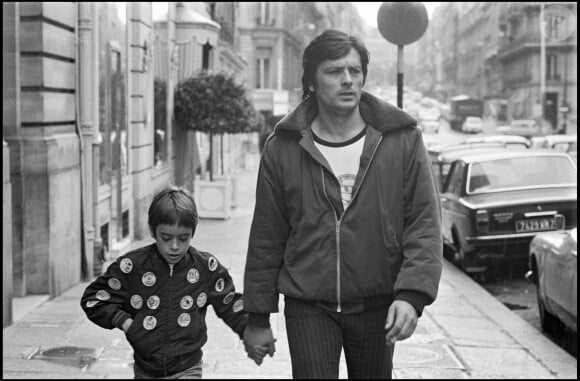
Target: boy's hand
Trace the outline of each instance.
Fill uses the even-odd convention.
[[[133,322],[133,319],[131,318],[127,318],[129,319],[126,319],[122,326],[122,329],[126,334]]]
[[[253,359],[257,365],[261,365],[262,361],[266,354],[269,354],[271,358],[275,352],[275,344],[276,339],[273,338],[273,334],[271,328],[256,327],[248,325],[245,330],[243,336],[244,346],[249,358]]]
[[[269,353],[269,347],[267,346],[254,346],[252,347],[245,345],[245,349],[247,353],[249,358],[253,360],[257,365],[261,365],[265,356]],[[275,338],[274,341],[276,340]]]

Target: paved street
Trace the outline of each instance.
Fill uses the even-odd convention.
[[[577,360],[554,344],[537,330],[497,300],[469,277],[445,261],[438,299],[426,308],[413,337],[396,345],[394,364],[394,378],[526,378],[577,379]],[[79,299],[87,283],[81,283],[55,299],[45,302],[3,330],[3,378],[132,378],[132,352],[120,330],[104,330],[87,320],[79,305]],[[246,357],[241,341],[212,312],[208,312],[207,317],[209,341],[204,347],[204,378],[216,379],[221,378],[232,379],[291,378],[291,366],[282,312],[271,315],[272,325],[277,340],[274,358],[267,357],[260,368]],[[246,248],[254,201],[256,169],[238,172],[238,204],[229,220],[201,220],[193,242],[196,247],[214,253],[230,271],[239,290],[241,290]],[[339,378],[347,378],[343,355]],[[152,241],[148,240],[133,243],[132,248]],[[51,356],[50,349],[60,348],[56,357]],[[283,310],[283,297],[279,308]]]

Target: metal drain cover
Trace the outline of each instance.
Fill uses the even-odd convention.
[[[38,359],[58,363],[64,365],[81,368],[85,368],[97,360],[98,356],[98,352],[97,349],[71,346],[63,346],[39,351],[30,358],[33,359]]]

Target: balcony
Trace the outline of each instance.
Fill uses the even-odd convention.
[[[517,55],[520,55],[527,50],[530,49],[540,48],[540,35],[539,31],[532,31],[527,33],[520,37],[508,42],[499,49],[498,55],[498,59],[502,61]]]
[[[539,50],[541,47],[541,39],[539,30],[531,31],[522,36],[504,44],[499,48],[497,59],[501,61],[505,61],[513,58],[519,56],[529,50]],[[575,43],[571,37],[563,41],[554,41],[546,40],[546,49],[573,47]]]

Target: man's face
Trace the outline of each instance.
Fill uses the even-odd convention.
[[[319,107],[328,109],[338,113],[348,113],[355,109],[359,102],[364,81],[361,59],[359,54],[353,47],[348,54],[335,60],[324,60],[318,67],[315,74],[315,83],[311,85],[310,89],[315,91]]]
[[[184,257],[188,249],[190,241],[193,236],[191,227],[184,227],[177,224],[173,225],[160,224],[157,227],[155,232],[151,231],[153,238],[155,238],[158,250],[162,257],[170,264],[176,264]]]

